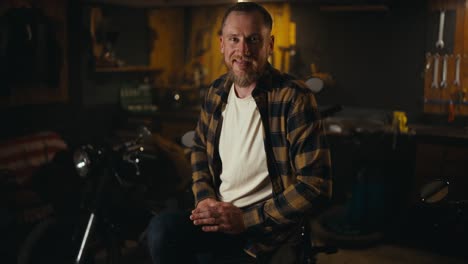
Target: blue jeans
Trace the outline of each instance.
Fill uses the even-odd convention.
[[[245,240],[242,235],[232,235],[221,233],[213,233],[203,232],[199,226],[195,226],[189,218],[191,212],[177,211],[172,211],[168,212],[163,212],[152,218],[149,224],[147,234],[150,254],[154,264],[182,263],[186,264],[195,263],[230,263],[234,264],[249,263],[257,263],[256,259],[244,252],[243,248]]]

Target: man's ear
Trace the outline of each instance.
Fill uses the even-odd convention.
[[[223,37],[221,36],[219,37],[220,43],[220,49],[221,53],[224,53],[224,44]]]
[[[269,44],[270,48],[270,52],[272,53],[274,49],[274,39],[275,39],[273,35],[270,37],[270,43]]]

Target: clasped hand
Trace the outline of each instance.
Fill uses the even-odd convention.
[[[230,203],[224,202],[220,202],[210,198],[198,202],[197,208],[192,211],[190,218],[193,222],[194,225],[201,226],[203,231],[208,232],[222,232],[230,234],[239,234],[245,230],[242,213],[241,209]]]

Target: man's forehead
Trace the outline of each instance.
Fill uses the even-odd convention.
[[[256,22],[259,22],[264,25],[263,17],[262,16],[260,12],[255,11],[251,12],[241,11],[233,11],[227,16],[226,21],[227,23],[229,19],[230,20],[231,20],[235,17],[242,16],[248,19],[250,18]]]
[[[263,18],[259,12],[253,12],[233,11],[227,16],[223,29],[223,33],[231,34],[235,34],[239,31],[249,30],[251,34],[264,34],[269,32],[268,27],[264,24]]]

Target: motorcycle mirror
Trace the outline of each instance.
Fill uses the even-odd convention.
[[[447,197],[449,190],[449,182],[445,180],[440,179],[436,179],[422,186],[422,187],[420,191],[420,198],[422,202],[430,204],[436,203],[442,200],[446,197]]]
[[[191,148],[194,144],[194,140],[195,132],[196,131],[192,130],[187,132],[182,136],[181,141],[182,145],[188,148]]]
[[[307,79],[306,79],[305,83],[308,88],[315,94],[318,93],[323,90],[324,86],[324,82],[322,79],[315,77],[311,77]]]

